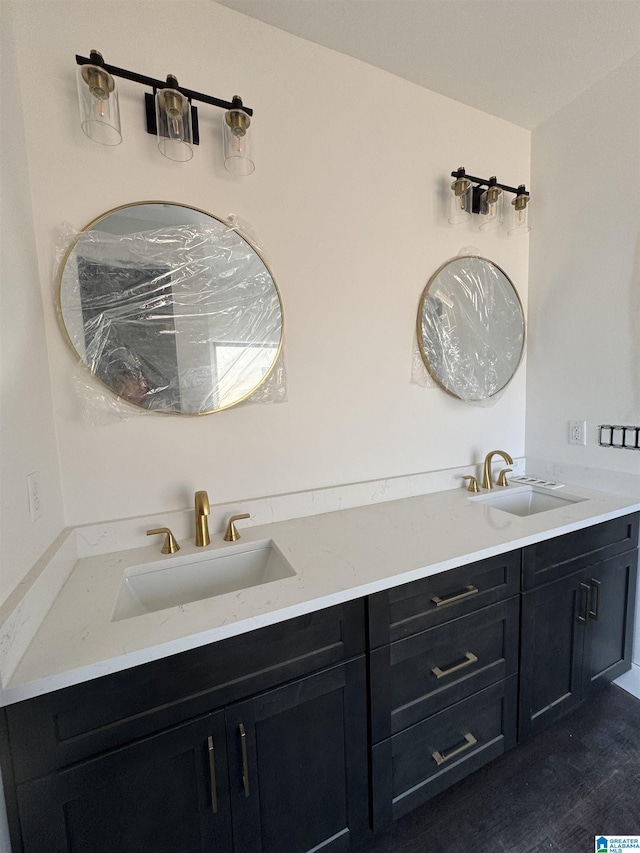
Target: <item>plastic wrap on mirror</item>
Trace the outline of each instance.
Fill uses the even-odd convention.
[[[417,337],[414,331],[411,368],[411,383],[426,388],[439,388],[438,384],[430,375],[426,368],[418,342]]]
[[[240,405],[255,403],[280,403],[287,402],[287,377],[284,350],[284,347],[282,347],[277,358],[275,365],[269,374],[259,386],[246,400],[239,404]]]
[[[417,331],[420,354],[430,375],[441,388],[465,402],[481,405],[493,404],[512,378],[521,360],[524,344],[524,318],[519,298],[511,281],[499,267],[482,257],[456,257],[443,265],[430,280],[420,302]]]
[[[264,249],[252,224],[245,219],[231,212],[226,218],[225,221],[229,228],[235,231],[250,242],[252,246],[260,252],[264,257]]]
[[[76,384],[91,401],[86,407],[91,421],[98,411],[129,417],[137,411],[197,415],[226,409],[244,400],[261,403],[282,402],[286,397],[286,372],[280,359],[283,322],[280,298],[269,269],[235,224],[228,225],[212,217],[194,224],[168,225],[150,230],[130,230],[136,214],[135,205],[117,217],[106,216],[97,225],[76,235],[65,257],[60,279],[60,314],[69,341],[97,384],[79,370]]]

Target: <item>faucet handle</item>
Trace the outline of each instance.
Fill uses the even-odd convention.
[[[497,485],[503,487],[510,485],[507,480],[506,474],[512,472],[512,468],[505,468],[500,471],[497,481]]]
[[[475,493],[479,492],[479,489],[476,477],[471,475],[467,475],[462,477],[463,480],[468,480],[470,481],[468,486],[467,491]]]
[[[246,519],[251,517],[249,513],[246,513],[233,516],[229,519],[224,537],[223,537],[225,541],[236,541],[241,537],[237,530],[234,522],[238,520]]]
[[[148,530],[146,535],[166,534],[165,540],[161,549],[161,553],[166,554],[172,554],[180,550],[180,547],[172,532],[169,528],[158,528],[156,529]]]

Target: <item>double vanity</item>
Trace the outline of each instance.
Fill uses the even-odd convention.
[[[239,540],[227,543],[219,533],[203,548],[185,540],[175,554],[160,554],[161,542],[80,557],[2,693],[2,769],[14,853],[99,853],[116,850],[128,853],[345,851],[540,730],[629,668],[637,567],[639,502],[585,489],[516,483],[474,494],[458,489],[257,526],[238,526]]]

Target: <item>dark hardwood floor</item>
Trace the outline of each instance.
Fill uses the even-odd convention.
[[[595,835],[640,835],[640,701],[617,686],[611,684],[592,702],[581,707],[526,744],[516,748],[395,823],[391,828],[359,848],[362,853],[529,853],[548,851],[563,853],[593,853]]]

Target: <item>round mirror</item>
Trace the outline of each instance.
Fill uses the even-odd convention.
[[[498,394],[511,380],[521,360],[524,348],[525,324],[521,302],[512,281],[498,266],[486,259],[474,256],[460,256],[443,264],[430,279],[421,297],[418,315],[417,330],[419,349],[428,371],[437,384],[454,397],[470,402],[486,400]]]
[[[63,325],[73,349],[95,377],[118,396],[144,409],[177,414],[206,414],[233,406],[253,393],[268,377],[275,365],[282,344],[283,316],[279,293],[271,273],[256,249],[232,226],[206,212],[176,203],[147,202],[123,206],[107,213],[90,223],[78,236],[64,258],[59,279],[59,309]]]

